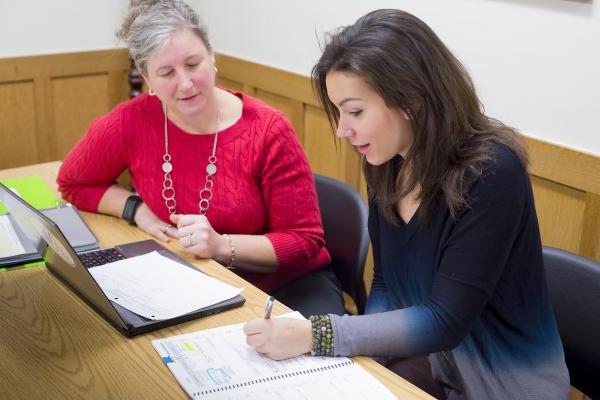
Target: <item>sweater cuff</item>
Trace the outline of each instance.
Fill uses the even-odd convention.
[[[112,185],[111,183],[102,185],[84,187],[71,193],[67,196],[64,196],[68,201],[76,206],[79,210],[90,212],[98,212],[99,203],[106,192]]]
[[[331,323],[334,340],[334,356],[345,356],[350,357],[360,355],[369,356],[378,355],[379,345],[382,340],[377,338],[377,334],[373,329],[373,325],[369,320],[369,316],[340,315],[330,314]]]
[[[299,244],[290,239],[290,235],[286,233],[275,232],[271,232],[264,235],[271,241],[271,243],[274,249],[277,260],[281,271],[286,269],[286,266],[297,264],[299,256]]]
[[[331,327],[333,333],[334,351],[334,356],[344,356],[348,354],[348,352],[346,348],[347,346],[343,339],[343,333],[339,328],[338,319],[342,317],[334,314],[329,314]]]

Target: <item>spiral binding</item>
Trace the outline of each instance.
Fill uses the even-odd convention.
[[[253,385],[277,380],[284,379],[321,372],[327,371],[354,364],[354,360],[348,360],[346,361],[321,367],[314,368],[275,375],[234,384],[192,393],[192,397],[196,397],[230,390]]]

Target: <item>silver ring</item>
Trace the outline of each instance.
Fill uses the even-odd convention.
[[[192,246],[192,234],[189,234],[186,236],[188,240],[188,244],[187,248],[188,247]]]

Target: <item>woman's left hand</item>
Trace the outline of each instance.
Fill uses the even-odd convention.
[[[170,216],[171,221],[177,226],[177,230],[173,229],[166,230],[168,234],[173,237],[179,239],[179,243],[184,247],[186,251],[201,258],[218,258],[225,250],[229,251],[226,238],[215,231],[205,216],[188,214],[184,215],[180,214],[174,214]]]
[[[290,318],[276,318],[272,319],[261,319],[250,321],[244,325],[243,330],[246,335],[246,342],[258,352],[264,354],[268,357],[275,360],[281,360],[295,357],[310,352],[312,345],[312,325],[310,321]]]

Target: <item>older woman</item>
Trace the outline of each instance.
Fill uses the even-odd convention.
[[[105,116],[93,121],[88,131],[63,162],[58,178],[60,191],[66,199],[84,210],[121,217],[161,240],[177,239],[187,252],[202,258],[213,258],[286,304],[308,315],[319,310],[339,314],[343,313],[343,303],[338,282],[329,268],[330,257],[324,245],[323,233],[311,170],[291,125],[282,113],[247,95],[215,88],[216,65],[207,34],[197,15],[186,3],[176,0],[133,1],[118,35],[128,45],[130,53],[150,89],[148,93],[119,105]],[[115,180],[125,169],[129,169],[136,194],[118,185]]]
[[[313,72],[314,85],[327,113],[337,127],[337,136],[348,140],[363,155],[370,200],[369,228],[375,263],[374,279],[364,316],[311,316],[309,321],[279,319],[250,321],[245,327],[248,343],[271,358],[282,359],[311,351],[315,355],[377,356],[396,372],[441,399],[565,399],[570,386],[563,351],[545,285],[540,236],[524,149],[515,130],[484,115],[471,81],[461,64],[427,25],[412,15],[399,10],[376,10],[332,34]]]

